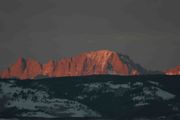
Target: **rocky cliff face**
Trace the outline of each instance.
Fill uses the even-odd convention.
[[[120,54],[117,53],[113,51],[105,50],[98,50],[100,51],[96,51],[84,53],[81,54],[76,56],[55,61],[51,60],[47,63],[46,64],[42,64],[37,61],[33,59],[29,59],[19,58],[15,64],[11,65],[8,69],[1,72],[0,75],[3,78],[14,78],[12,77],[23,79],[32,79],[38,76],[58,77],[67,76],[79,76],[88,75],[103,74],[107,74],[128,75],[136,75],[143,74],[147,71],[140,66],[136,64],[127,56]]]
[[[168,75],[180,75],[180,66],[176,66],[175,68],[172,68],[165,71],[165,74]]]
[[[42,72],[42,65],[37,61],[33,59],[27,58],[29,59],[19,58],[18,58],[17,62],[9,67],[8,69],[1,72],[1,77],[4,78],[16,78],[25,79],[29,78],[32,79],[41,74]]]

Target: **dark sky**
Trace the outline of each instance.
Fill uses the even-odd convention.
[[[0,0],[0,69],[6,68],[9,64],[14,63],[19,56],[29,57],[34,58],[42,62],[45,62],[50,59],[57,59],[78,54],[82,52],[101,49],[108,49],[117,51],[128,55],[136,62],[149,69],[157,70],[161,70],[180,65],[180,14],[179,16],[180,8],[180,0]]]

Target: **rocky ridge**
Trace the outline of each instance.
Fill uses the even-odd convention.
[[[74,76],[94,75],[99,74],[105,74],[126,75],[138,75],[143,74],[147,71],[139,65],[134,63],[128,56],[120,54],[116,52],[108,50],[97,50],[99,51],[94,51],[83,53],[79,55],[73,57],[65,58],[58,60],[49,60],[46,64],[42,64],[38,61],[30,58],[26,59],[22,58],[23,57],[18,58],[17,62],[9,67],[9,68],[0,72],[1,79],[2,78],[10,78],[29,79],[33,79],[39,76],[53,77]]]

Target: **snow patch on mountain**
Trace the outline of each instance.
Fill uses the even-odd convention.
[[[175,98],[175,95],[172,94],[159,88],[155,88],[157,89],[156,94],[158,96],[165,100],[169,100]]]
[[[104,87],[105,87],[110,90],[114,90],[122,88],[128,89],[132,88],[131,87],[129,83],[125,84],[114,84],[111,82],[108,82],[104,83],[95,83],[83,84],[84,87],[85,85],[85,91],[92,91],[96,90],[96,91],[103,88]]]
[[[23,112],[19,115],[16,116],[31,117],[99,117],[100,115],[94,111],[90,109],[86,106],[76,101],[69,100],[65,99],[53,98],[45,91],[38,90],[36,89],[32,89],[28,88],[24,89],[20,87],[16,87],[16,86],[9,82],[9,83],[2,82],[0,85],[1,98],[3,96],[7,96],[8,98],[7,104],[4,106],[7,108],[11,108],[15,107],[18,111],[22,111]]]

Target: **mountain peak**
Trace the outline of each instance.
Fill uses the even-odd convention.
[[[19,57],[18,57],[17,61],[24,60],[25,60],[25,58],[21,56]]]
[[[180,75],[180,66],[176,66],[176,67],[166,70],[164,73],[168,75]]]
[[[101,49],[103,50],[98,50],[92,51],[90,52],[99,53],[114,53],[116,52],[111,50],[105,49]]]
[[[17,64],[19,63],[23,63],[27,60],[26,59],[22,57],[18,57],[16,64],[17,62]]]
[[[102,53],[102,55],[111,54],[116,54],[117,52],[111,50],[107,50],[106,49],[102,50],[98,50],[94,51],[86,52],[86,54],[97,54],[101,55]]]
[[[112,57],[112,55],[118,54],[116,52],[108,50],[99,50],[97,51],[92,51],[84,54],[87,56],[87,57],[93,60],[100,61],[104,61],[108,60],[108,58]]]
[[[16,77],[22,79],[34,78],[40,75],[45,76],[52,77],[73,76],[93,75],[96,74],[106,74],[127,75],[134,75],[145,74],[142,72],[146,70],[141,67],[137,66],[129,57],[110,50],[96,50],[98,51],[94,51],[86,52],[76,56],[62,59],[55,61],[50,59],[47,63],[43,64],[39,63],[37,60],[29,58],[25,59],[21,57],[19,58],[18,59],[16,63],[12,65],[9,69],[2,71],[1,76],[1,77],[6,78]]]

